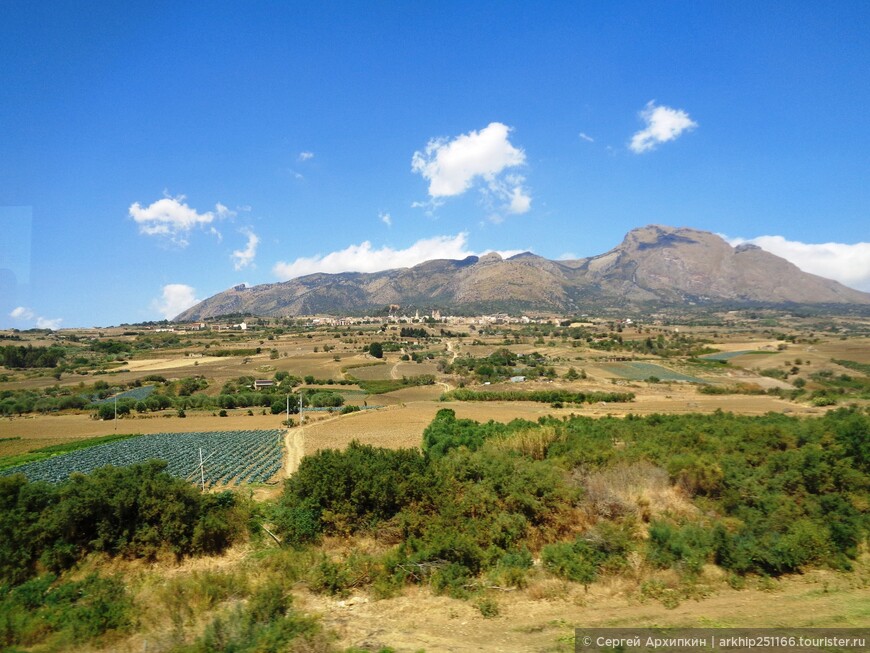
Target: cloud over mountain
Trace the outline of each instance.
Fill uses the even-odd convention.
[[[412,267],[427,260],[442,259],[462,259],[476,254],[468,249],[468,233],[462,232],[453,236],[439,236],[418,240],[406,248],[398,249],[385,245],[379,248],[374,248],[370,241],[350,245],[346,248],[323,255],[308,257],[301,257],[291,262],[279,262],[273,268],[274,275],[282,281],[318,272],[335,273],[352,271],[357,272],[375,272],[395,268]],[[508,256],[518,252],[503,252]]]
[[[698,124],[691,119],[686,111],[665,106],[656,106],[654,100],[647,103],[646,107],[638,114],[647,126],[633,135],[629,148],[637,154],[653,150],[658,144],[670,141],[675,139],[685,132],[696,128]]]

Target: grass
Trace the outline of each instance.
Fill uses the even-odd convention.
[[[870,364],[855,362],[855,361],[839,359],[832,359],[832,362],[836,364],[858,372],[866,376],[870,376]]]
[[[0,470],[28,463],[40,461],[54,456],[113,442],[127,439],[141,435],[137,433],[129,434],[115,434],[82,440],[39,448],[27,453],[10,456],[0,459]]]
[[[382,394],[410,387],[428,385],[434,385],[434,378],[430,375],[422,375],[424,376],[405,377],[401,379],[371,380],[366,380],[349,377],[358,384],[361,389],[368,394]]]
[[[344,366],[341,368],[341,372],[345,373],[350,370],[354,369],[370,367],[382,365],[386,365],[387,363],[384,359],[379,361],[367,362],[355,364]]]

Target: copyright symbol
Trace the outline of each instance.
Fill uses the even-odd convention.
[[[592,638],[588,636],[587,636],[583,638],[583,644],[586,646],[590,646],[592,643]]]

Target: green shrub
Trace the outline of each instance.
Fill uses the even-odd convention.
[[[311,590],[320,593],[326,593],[333,595],[345,596],[348,592],[350,583],[348,574],[343,564],[331,561],[325,557],[313,569],[310,578],[309,586]]]
[[[550,572],[558,576],[574,582],[580,583],[587,587],[597,578],[599,568],[603,562],[604,558],[603,554],[587,541],[579,538],[573,542],[551,544],[542,549],[541,556],[545,566]]]
[[[422,497],[430,485],[424,459],[417,451],[380,449],[352,442],[345,451],[323,450],[303,459],[298,470],[286,483],[275,518],[278,527],[290,542],[310,541],[322,532],[350,533],[371,528],[380,522],[391,518],[406,506]]]
[[[151,461],[122,468],[103,467],[88,475],[74,474],[66,481],[55,486],[44,483],[29,483],[22,475],[0,478],[0,582],[19,583],[33,574],[38,560],[46,569],[57,572],[68,568],[88,553],[94,551],[133,557],[152,558],[163,549],[179,556],[195,553],[214,553],[224,550],[245,528],[247,507],[236,503],[231,494],[204,495],[188,483],[165,473],[166,462]]]
[[[478,609],[484,618],[493,618],[499,616],[500,610],[498,603],[490,597],[482,597],[477,601],[475,605]]]
[[[131,623],[132,603],[121,581],[113,578],[104,578],[92,574],[80,581],[57,582],[55,576],[47,575],[31,580],[13,589],[5,588],[0,603],[0,642],[5,646],[23,646],[30,647],[48,640],[60,648],[91,641],[111,631],[126,631]]]
[[[622,571],[626,567],[628,555],[635,547],[634,525],[630,522],[600,522],[596,526],[577,538],[572,542],[560,542],[543,547],[541,554],[545,567],[552,573],[565,579],[580,583],[588,587],[600,573],[614,573]]]
[[[685,524],[678,527],[666,521],[655,521],[650,524],[647,558],[652,564],[661,568],[671,567],[689,575],[697,575],[705,563],[712,558],[714,552],[713,533],[696,524]]]

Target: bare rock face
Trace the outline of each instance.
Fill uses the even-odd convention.
[[[618,247],[603,255],[588,260],[591,277],[604,286],[623,285],[623,292],[640,295],[650,292],[667,301],[711,301],[720,302],[782,304],[786,303],[807,304],[847,303],[864,304],[870,300],[870,295],[846,287],[836,282],[803,272],[793,264],[754,245],[742,245],[734,248],[716,234],[687,228],[675,228],[653,225],[631,231]]]
[[[537,310],[564,312],[583,306],[600,307],[701,304],[730,305],[810,305],[815,304],[870,305],[870,295],[804,272],[791,263],[748,243],[734,248],[716,234],[692,229],[651,225],[630,231],[619,246],[601,255],[572,261],[552,261],[527,252],[504,260],[497,252],[461,260],[433,260],[408,268],[371,273],[314,274],[285,282],[245,288],[238,286],[211,297],[176,317],[178,321],[197,320],[232,313],[250,313],[266,316],[286,316],[323,313],[339,314],[373,312],[391,304],[471,311],[504,311]]]

